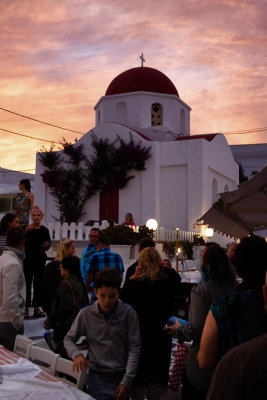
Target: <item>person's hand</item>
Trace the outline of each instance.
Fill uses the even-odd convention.
[[[168,326],[168,334],[170,335],[174,333],[177,329],[177,328],[181,326],[181,324],[177,318],[175,325],[174,323],[172,326]]]
[[[73,369],[74,373],[75,371],[79,372],[79,370],[83,370],[82,371],[86,370],[87,366],[88,366],[88,362],[85,357],[81,354],[79,354],[79,355],[75,357],[73,365]]]
[[[52,327],[51,326],[48,316],[43,323],[43,327],[47,330],[48,330]]]
[[[45,241],[42,245],[43,248],[48,248],[50,244],[50,242],[49,241]]]
[[[33,225],[31,224],[29,225],[27,225],[25,229],[25,232],[31,231],[33,229]]]
[[[136,279],[140,274],[142,272],[144,268],[142,266],[138,265],[137,266],[135,272],[131,277],[130,279]]]
[[[116,392],[116,399],[121,400],[128,400],[130,397],[130,389],[127,387],[121,384],[120,384],[117,389]]]

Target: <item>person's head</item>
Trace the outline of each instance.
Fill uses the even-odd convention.
[[[100,235],[98,239],[97,248],[98,252],[99,251],[103,248],[109,248],[110,246],[110,240],[106,237],[108,236],[102,235]]]
[[[139,256],[138,263],[139,266],[142,267],[142,271],[138,275],[138,279],[142,280],[143,279],[148,278],[152,281],[154,281],[160,279],[162,275],[161,262],[162,261],[160,256],[157,250],[153,247],[147,247],[141,251]]]
[[[225,251],[221,247],[217,245],[218,246],[212,246],[208,248],[204,254],[203,259],[203,263],[201,267],[202,276],[203,280],[210,283],[221,284],[221,285],[229,283],[235,283],[235,276],[233,271],[230,265],[229,260]]]
[[[153,247],[154,249],[156,244],[155,241],[153,239],[149,238],[142,238],[139,243],[138,250],[140,252],[144,249],[148,247]]]
[[[18,226],[14,226],[16,227],[12,227],[8,228],[6,235],[6,245],[17,249],[20,250],[23,248],[25,239],[25,232],[22,227]]]
[[[31,185],[29,179],[22,179],[19,183],[19,189],[21,190],[25,189],[26,191],[31,192]]]
[[[15,214],[11,213],[6,213],[1,220],[0,225],[0,234],[1,236],[5,236],[7,231],[9,227],[19,226],[19,220],[17,216]]]
[[[239,277],[240,277],[245,281],[253,285],[264,285],[265,279],[265,272],[267,268],[267,244],[264,238],[257,236],[251,236],[242,238],[236,249],[234,258],[232,262],[234,266]]]
[[[230,262],[232,261],[235,255],[235,252],[238,245],[236,242],[231,242],[228,247],[227,250],[227,254],[229,258]]]
[[[216,246],[219,247],[219,244],[215,242],[206,242],[204,245],[204,246],[200,254],[200,255],[203,260],[204,255],[208,248]]]
[[[83,282],[82,277],[80,269],[80,261],[78,257],[74,256],[68,256],[70,257],[65,257],[61,260],[60,267],[61,276],[64,278],[65,278],[70,275],[76,275],[79,280],[79,281]]]
[[[132,213],[129,212],[125,214],[125,220],[126,224],[131,224],[132,220],[133,222],[133,217]]]
[[[97,228],[93,228],[90,230],[89,239],[89,244],[93,246],[97,245],[98,239],[100,235],[100,230]]]
[[[31,212],[31,216],[32,220],[35,225],[39,225],[41,223],[41,219],[42,221],[44,215],[42,210],[37,206],[34,206]]]
[[[94,284],[94,291],[97,298],[100,309],[104,312],[108,313],[113,311],[117,303],[119,295],[121,280],[119,273],[115,268],[107,268],[104,270],[99,272],[95,275]]]
[[[59,243],[57,245],[57,250],[56,261],[60,261],[65,257],[73,256],[75,252],[75,244],[73,240],[68,238],[63,238],[65,239],[61,239]]]

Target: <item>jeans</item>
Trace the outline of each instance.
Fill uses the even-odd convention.
[[[97,400],[115,400],[116,396],[116,391],[121,381],[124,374],[119,373],[117,374],[112,374],[112,377],[107,375],[106,377],[102,373],[100,377],[96,372],[89,371],[87,385],[87,390],[89,394]]]

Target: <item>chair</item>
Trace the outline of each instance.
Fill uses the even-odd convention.
[[[60,356],[56,354],[49,350],[36,346],[32,346],[30,349],[29,360],[38,365],[39,367],[53,375],[55,374],[56,361]]]
[[[27,358],[28,360],[29,356],[30,350],[33,345],[35,345],[35,342],[29,338],[26,337],[21,335],[17,335],[15,341],[13,352],[20,357]]]
[[[86,375],[86,371],[82,371],[76,372],[73,371],[73,361],[59,357],[56,361],[56,363],[55,376],[56,376],[61,380],[69,384],[69,385],[77,387],[77,388],[82,390],[84,385]]]

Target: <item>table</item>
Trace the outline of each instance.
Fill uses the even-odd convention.
[[[18,356],[14,353],[8,350],[2,346],[0,344],[0,365],[13,364],[17,363],[18,359],[19,361],[19,356]],[[33,379],[37,379],[42,381],[51,382],[58,382],[58,379],[47,372],[46,371],[42,371]]]
[[[74,387],[68,385],[45,371],[40,371],[40,373],[32,379],[9,378],[4,380],[2,384],[0,384],[0,399],[3,400],[9,399],[20,400],[43,400],[51,399],[64,400],[93,400],[95,399],[91,396]],[[15,364],[18,362],[19,358],[17,355],[0,345],[0,365]]]

